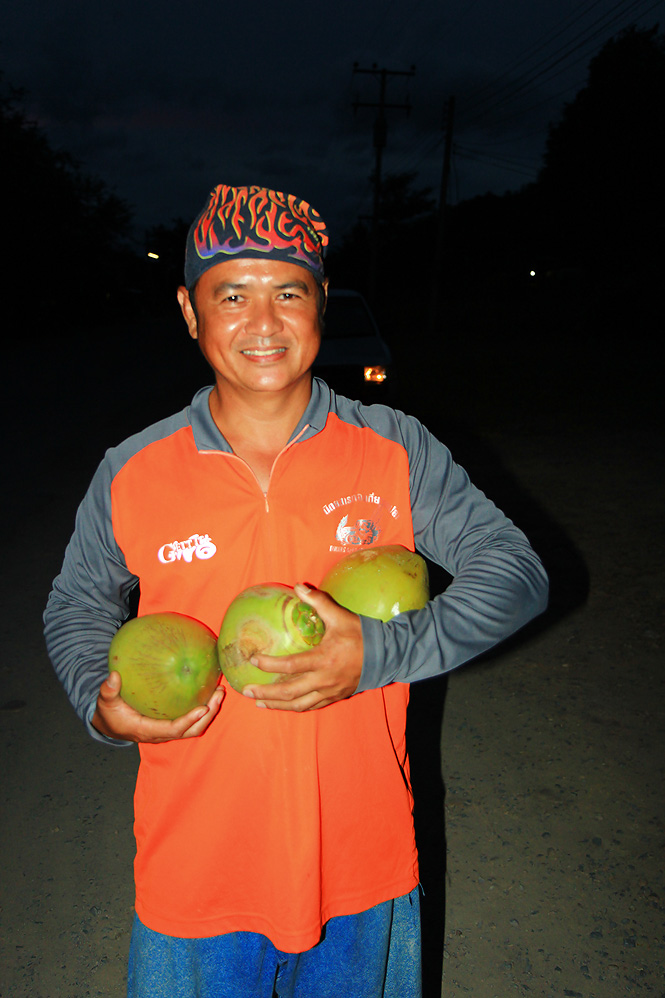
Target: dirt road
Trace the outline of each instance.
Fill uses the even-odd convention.
[[[662,440],[647,420],[532,420],[527,416],[488,420],[480,406],[469,429],[441,415],[434,426],[476,480],[528,532],[552,573],[552,608],[536,626],[483,661],[415,688],[411,740],[423,876],[428,995],[441,993],[441,951],[444,941],[443,992],[447,997],[502,998],[511,995],[593,998],[665,994],[663,835],[663,503]],[[23,359],[4,403],[4,426],[13,427],[5,455],[15,477],[4,497],[0,742],[2,746],[2,918],[0,995],[4,998],[122,996],[132,907],[132,787],[138,757],[134,749],[110,751],[89,740],[54,679],[41,638],[41,612],[73,524],[74,510],[103,448],[146,420],[126,402],[145,376],[140,354],[129,376],[125,355],[113,349],[106,358],[80,343],[75,364],[55,347],[31,372]],[[179,373],[170,362],[150,403],[160,416]],[[100,375],[89,383],[76,373],[92,367]]]

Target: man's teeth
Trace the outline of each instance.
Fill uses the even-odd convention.
[[[282,353],[286,350],[282,346],[277,348],[263,349],[247,349],[242,351],[243,355],[256,356],[270,356],[276,354]]]

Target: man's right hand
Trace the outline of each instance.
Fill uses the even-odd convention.
[[[207,705],[198,707],[173,720],[163,720],[146,717],[127,704],[120,696],[121,684],[121,675],[114,670],[101,685],[96,708],[92,723],[96,730],[107,737],[124,741],[158,743],[185,738],[198,737],[204,733],[219,711],[225,692],[221,686],[216,689]]]

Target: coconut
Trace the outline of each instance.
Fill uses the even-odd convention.
[[[379,545],[360,549],[343,557],[330,569],[321,582],[320,588],[328,593],[341,605],[356,613],[386,621],[403,612],[424,607],[429,599],[429,587],[427,565],[421,556],[400,545]]]
[[[263,584],[247,588],[236,597],[229,606],[223,620],[218,640],[218,653],[221,669],[232,688],[241,693],[246,684],[268,684],[285,678],[283,674],[263,671],[249,662],[253,655],[262,654],[279,657],[301,652],[317,645],[322,639],[325,629],[324,623],[314,609],[299,599],[290,587],[279,584]]]
[[[145,716],[161,719],[173,719],[186,713],[193,708],[207,703],[219,682],[220,674],[215,635],[206,625],[192,617],[173,612],[164,612],[140,616],[126,622],[115,634],[109,648],[108,661],[110,671],[119,671],[122,681],[121,698]]]

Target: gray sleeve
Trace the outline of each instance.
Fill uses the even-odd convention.
[[[473,486],[464,470],[454,462],[448,449],[415,420],[398,412],[387,434],[396,439],[398,432],[409,456],[411,500],[416,550],[444,568],[454,578],[444,593],[434,597],[423,610],[404,612],[386,624],[363,616],[364,664],[358,692],[397,681],[410,682],[443,674],[472,659],[514,633],[547,607],[548,581],[543,565],[524,535],[481,491]]]
[[[100,734],[91,724],[100,685],[108,673],[108,649],[113,636],[129,614],[128,602],[130,593],[139,580],[128,571],[123,554],[116,542],[113,532],[110,491],[111,479],[110,463],[107,457],[100,466],[77,513],[75,531],[66,551],[61,573],[54,581],[44,615],[46,647],[57,675],[75,709],[95,739],[114,745],[128,745],[132,743],[113,740]]]

